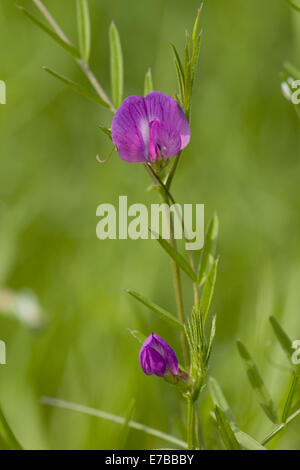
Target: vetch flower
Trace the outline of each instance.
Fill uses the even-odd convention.
[[[146,97],[134,96],[128,97],[117,111],[113,119],[111,129],[112,139],[122,159],[129,162],[154,162],[162,158],[167,159],[176,155],[187,146],[190,140],[190,127],[183,111],[178,104],[175,99],[161,92],[155,91],[150,93]]]
[[[142,346],[139,356],[140,364],[142,369],[146,375],[150,375],[154,374],[158,376],[162,377],[166,374],[178,375],[178,361],[176,356],[172,348],[168,344],[168,343],[159,336],[153,333],[145,340]]]

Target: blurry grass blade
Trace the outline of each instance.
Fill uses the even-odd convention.
[[[203,315],[203,321],[204,325],[205,325],[207,317],[211,303],[214,291],[216,280],[217,271],[218,263],[218,259],[213,263],[205,283],[201,297],[200,304],[200,310]]]
[[[1,407],[0,410],[0,436],[10,450],[22,450],[22,447],[15,436],[8,423],[3,413]]]
[[[210,393],[215,406],[219,407],[225,415],[229,424],[235,435],[235,436],[241,447],[248,450],[266,450],[265,447],[258,442],[253,438],[239,429],[237,425],[234,420],[231,410],[223,393],[217,381],[212,377],[210,377],[208,383]]]
[[[276,436],[282,432],[286,427],[289,424],[293,421],[299,416],[300,416],[300,409],[298,409],[288,417],[285,423],[282,423],[276,426],[271,432],[271,433],[266,436],[267,437],[263,439],[262,444],[262,445],[266,445],[269,442]]]
[[[137,330],[132,330],[128,328],[129,333],[141,344],[143,344],[146,339],[146,336],[139,331]]]
[[[300,6],[299,6],[294,3],[294,1],[290,0],[285,0],[292,8],[299,12],[300,12]]]
[[[114,422],[118,424],[124,425],[125,421],[125,418],[117,415],[100,410],[74,403],[59,399],[48,397],[42,397],[41,402],[48,405],[83,413],[103,419]],[[130,420],[128,424],[129,427],[145,433],[163,440],[170,443],[174,444],[179,447],[186,449],[187,447],[187,443],[173,436],[156,429],[150,427],[132,420]]]
[[[103,100],[96,94],[84,88],[80,85],[74,82],[68,78],[64,76],[59,74],[53,70],[43,65],[42,69],[67,85],[75,91],[83,96],[88,99],[97,103],[101,105],[107,109],[109,109],[109,104],[107,103]]]
[[[249,381],[258,398],[260,405],[265,413],[268,417],[273,423],[278,423],[278,418],[277,411],[274,403],[266,387],[255,363],[253,359],[247,349],[241,341],[237,339],[237,347],[240,355],[245,365]]]
[[[271,316],[270,317],[270,321],[275,334],[277,339],[288,358],[290,363],[292,363],[292,357],[294,350],[292,346],[292,342],[279,323],[275,317]]]
[[[107,135],[110,139],[111,140],[112,140],[111,129],[101,125],[99,125],[99,127],[103,133]]]
[[[25,15],[34,23],[45,32],[53,39],[62,47],[74,57],[76,58],[80,58],[80,55],[76,48],[66,42],[51,29],[49,28],[45,25],[27,10],[21,6],[18,5],[17,8],[24,12]]]
[[[207,349],[206,360],[206,364],[208,364],[210,357],[214,341],[216,330],[216,319],[217,319],[216,315],[214,315],[212,321],[212,322],[209,341]]]
[[[153,91],[153,84],[151,68],[149,68],[147,72],[146,72],[144,84],[144,96],[145,96],[151,92]]]
[[[184,331],[184,326],[180,321],[166,310],[154,303],[150,301],[141,295],[136,292],[129,289],[125,291],[151,310],[163,320],[173,326],[182,331]]]
[[[198,281],[199,285],[203,284],[205,280],[210,263],[210,259],[214,257],[215,253],[216,245],[218,234],[218,227],[219,225],[218,220],[218,216],[215,214],[212,218],[209,224],[205,238],[204,246],[202,250],[198,270]]]
[[[240,450],[240,446],[230,425],[227,419],[225,414],[222,410],[222,409],[217,406],[216,405],[215,412],[217,423],[218,428],[225,446],[228,450]]]
[[[76,0],[78,33],[81,57],[85,62],[89,62],[91,40],[90,21],[89,9],[87,0]]]
[[[114,104],[117,109],[122,103],[123,91],[123,59],[120,38],[118,31],[114,23],[112,22],[109,30],[110,52],[111,83],[113,99]]]
[[[119,444],[118,449],[123,450],[126,448],[126,443],[128,438],[129,430],[129,423],[132,419],[134,413],[135,407],[135,401],[133,398],[130,403],[127,412],[126,412],[124,424],[123,424],[120,436],[120,440]]]
[[[189,264],[186,260],[176,249],[172,247],[170,243],[164,239],[158,234],[154,233],[156,232],[151,231],[151,232],[156,238],[158,242],[162,247],[168,254],[176,263],[190,278],[193,282],[197,282],[197,277],[195,273]]]

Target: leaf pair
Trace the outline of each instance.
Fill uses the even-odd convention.
[[[198,63],[200,49],[201,33],[198,33],[198,29],[202,6],[198,10],[192,33],[192,38],[190,38],[190,34],[186,31],[186,40],[184,52],[184,63],[182,64],[176,48],[174,44],[170,44],[173,53],[178,82],[180,104],[183,106],[186,115],[189,119],[190,113],[192,90],[196,72]]]
[[[219,431],[225,446],[229,450],[238,450],[242,449],[253,450],[266,450],[264,446],[263,446],[253,438],[239,429],[239,428],[235,422],[230,408],[222,391],[218,383],[214,378],[210,377],[208,384],[211,397],[215,406],[215,417]]]

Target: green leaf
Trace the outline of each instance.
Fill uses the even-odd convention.
[[[270,316],[269,320],[271,324],[277,339],[279,342],[281,347],[287,356],[290,363],[294,366],[293,362],[292,361],[292,356],[294,352],[294,350],[292,346],[292,342],[291,340],[282,328],[279,323],[274,316]]]
[[[128,328],[129,333],[141,344],[143,344],[146,339],[146,336],[144,334],[137,330],[132,330]]]
[[[141,295],[136,292],[132,290],[129,289],[125,291],[155,313],[160,318],[174,327],[180,330],[180,331],[184,331],[184,325],[175,317],[166,310],[165,309],[150,301]]]
[[[222,410],[222,409],[217,406],[216,406],[215,410],[215,414],[218,428],[225,446],[228,450],[240,450],[240,446],[230,425],[227,419],[225,414]]]
[[[80,54],[79,51],[70,44],[61,39],[56,32],[49,28],[45,25],[27,10],[21,6],[18,5],[17,8],[21,10],[29,19],[45,32],[53,39],[62,47],[74,57],[76,58],[80,58]]]
[[[111,129],[101,125],[99,125],[100,130],[112,140]]]
[[[178,84],[180,95],[181,102],[184,103],[184,99],[185,95],[184,86],[185,81],[184,78],[184,72],[182,64],[178,53],[176,48],[174,44],[171,43],[170,45],[173,53],[176,70],[177,74]]]
[[[203,317],[203,323],[205,324],[211,303],[214,291],[216,279],[218,263],[218,259],[213,262],[213,263],[205,283],[201,297],[200,304],[200,312],[202,313]]]
[[[198,270],[198,282],[200,286],[205,282],[207,274],[208,269],[210,264],[210,260],[214,258],[215,254],[216,244],[218,236],[218,226],[219,228],[218,216],[215,214],[212,218],[209,224],[205,238],[204,246],[202,250]]]
[[[208,364],[210,357],[214,341],[216,330],[216,321],[217,317],[218,316],[214,315],[212,321],[212,322],[209,341],[207,349],[206,358],[206,364]]]
[[[285,0],[292,8],[299,12],[300,12],[300,6],[296,5],[292,0]]]
[[[156,237],[156,238],[158,242],[162,247],[176,263],[190,278],[193,282],[197,282],[197,277],[194,271],[184,257],[174,248],[172,246],[169,242],[164,239],[158,234],[153,231],[150,232]]]
[[[64,76],[59,74],[53,70],[43,65],[42,69],[67,85],[75,91],[86,98],[87,98],[101,105],[107,109],[109,109],[109,105],[96,94],[87,90],[80,85],[74,82],[68,78]]]
[[[144,87],[144,96],[145,96],[151,92],[153,91],[153,84],[151,68],[149,68],[145,76]]]
[[[82,405],[55,398],[49,397],[42,397],[41,402],[50,406],[58,407],[64,409],[71,410],[77,412],[82,413],[102,419],[107,420],[119,424],[124,425],[125,421],[125,418],[111,413]],[[143,432],[147,434],[163,440],[170,443],[174,444],[180,448],[187,448],[187,443],[178,438],[138,422],[130,420],[128,426],[133,429]]]
[[[230,426],[234,433],[237,440],[242,448],[249,450],[266,450],[264,446],[263,446],[253,438],[239,429],[237,425],[234,420],[231,410],[223,393],[217,381],[212,377],[210,377],[208,383],[210,394],[215,405],[221,409],[225,415]]]
[[[197,36],[198,29],[199,23],[200,18],[203,6],[203,4],[202,3],[199,9],[198,9],[196,18],[193,29],[192,36],[192,40],[193,44],[195,43]]]
[[[133,398],[130,403],[127,411],[125,415],[125,420],[121,431],[118,449],[123,450],[126,448],[126,443],[128,438],[129,430],[130,429],[129,424],[132,419],[135,408],[135,401]]]
[[[77,21],[79,42],[81,57],[88,64],[90,53],[91,39],[90,20],[89,9],[87,0],[76,0],[77,12]]]
[[[247,349],[241,341],[237,339],[237,347],[240,355],[244,362],[249,381],[252,387],[258,398],[260,405],[265,413],[272,422],[276,424],[278,421],[278,416],[276,408],[274,403],[266,387],[255,363],[253,359]]]
[[[123,59],[120,38],[118,31],[114,23],[112,21],[109,31],[110,53],[111,84],[112,88],[113,101],[116,108],[120,106],[122,102],[123,92]]]
[[[22,446],[21,445],[18,441],[10,427],[3,413],[1,407],[0,410],[0,436],[1,438],[4,442],[8,449],[13,450],[22,450]]]

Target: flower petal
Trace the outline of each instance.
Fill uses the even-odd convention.
[[[123,103],[116,113],[113,119],[111,128],[112,138],[113,142],[117,148],[120,156],[123,160],[130,162],[145,162],[148,156],[149,124],[144,98],[137,96],[129,96]]]
[[[151,344],[151,347],[156,349],[163,357],[166,362],[166,367],[173,375],[177,375],[178,373],[178,361],[175,353],[173,350],[165,340],[159,336],[153,333],[152,334],[148,339],[151,338],[151,342],[148,343]]]
[[[166,364],[162,356],[155,349],[150,346],[146,346],[141,349],[139,358],[141,367],[146,375],[150,375],[154,374],[161,377],[164,376],[166,368]]]
[[[149,125],[149,154],[154,162],[159,156],[171,157],[177,155],[181,148],[181,140],[180,136],[178,132],[173,126],[168,123],[164,123],[157,120],[152,120]]]
[[[145,98],[147,113],[149,121],[158,120],[162,123],[171,127],[179,133],[181,140],[180,150],[187,146],[190,140],[190,127],[183,111],[175,99],[159,91],[155,91],[148,94]]]

